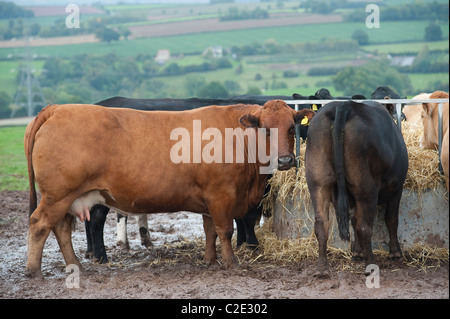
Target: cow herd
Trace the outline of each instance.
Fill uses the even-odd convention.
[[[54,233],[66,263],[80,265],[73,249],[71,237],[72,223],[75,217],[85,222],[88,246],[87,254],[99,262],[107,262],[103,236],[103,226],[110,207],[119,212],[118,235],[126,246],[126,215],[138,215],[142,244],[151,246],[147,225],[147,213],[189,211],[202,214],[206,243],[204,260],[208,265],[216,262],[216,237],[220,239],[223,265],[235,267],[237,262],[232,249],[233,219],[237,224],[239,245],[246,241],[251,248],[259,245],[254,230],[255,221],[261,213],[260,202],[267,190],[266,183],[273,169],[287,170],[295,166],[294,137],[296,129],[301,126],[301,138],[306,139],[305,174],[315,213],[315,232],[319,245],[318,276],[328,276],[327,249],[330,203],[335,207],[340,237],[350,241],[349,224],[353,227],[355,236],[352,246],[353,257],[363,259],[367,265],[375,263],[371,244],[372,226],[378,203],[386,205],[385,221],[389,232],[391,258],[402,257],[397,235],[399,204],[408,167],[407,150],[399,128],[393,121],[394,109],[372,101],[354,102],[366,98],[360,96],[333,98],[326,89],[321,89],[313,96],[241,96],[229,99],[165,99],[141,100],[116,97],[90,105],[49,105],[26,128],[24,140],[30,184],[30,216],[26,276],[42,277],[41,268],[43,248],[49,233]],[[433,149],[439,143],[437,103],[425,103],[417,110],[404,110],[406,120],[412,120],[418,111],[425,131],[420,146]],[[441,160],[448,191],[448,103],[444,103]],[[371,99],[400,98],[387,87],[380,87],[372,94]],[[312,101],[297,111],[283,101],[305,99]],[[438,91],[430,95],[431,99],[448,99],[448,93]],[[313,100],[332,99],[337,100],[319,108]],[[39,186],[41,200],[38,206],[35,182]]]

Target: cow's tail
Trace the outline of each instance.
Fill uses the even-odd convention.
[[[27,159],[29,180],[30,192],[29,213],[29,217],[37,207],[37,196],[36,191],[34,170],[32,160],[32,158],[36,134],[44,123],[50,118],[53,113],[55,106],[53,105],[49,105],[42,110],[34,120],[30,132],[28,136],[27,147]]]
[[[350,240],[349,225],[349,204],[346,184],[345,180],[344,145],[344,134],[345,124],[348,118],[349,113],[351,109],[348,102],[340,103],[336,108],[333,138],[334,161],[337,184],[336,215],[340,237],[344,240]]]

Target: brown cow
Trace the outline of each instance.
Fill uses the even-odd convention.
[[[412,127],[421,127],[422,125],[422,120],[421,116],[422,110],[422,104],[420,103],[418,104],[413,104],[405,105],[405,106],[402,111],[405,116],[406,120],[411,126]],[[412,98],[412,100],[429,99],[429,98],[431,94],[429,93],[422,93],[418,95],[417,95]]]
[[[294,111],[281,100],[268,101],[264,106],[253,105],[213,106],[178,112],[158,111],[148,112],[88,105],[54,105],[46,107],[37,117],[28,132],[26,141],[30,188],[31,209],[36,208],[35,180],[42,194],[42,200],[30,217],[28,244],[27,276],[41,277],[41,263],[43,248],[50,231],[54,232],[66,263],[80,265],[74,253],[71,240],[71,223],[75,215],[84,220],[89,218],[89,209],[95,204],[103,204],[131,214],[144,214],[162,212],[190,211],[203,214],[203,221],[206,237],[205,261],[210,264],[216,261],[215,239],[219,236],[222,246],[222,259],[224,264],[231,267],[237,264],[231,245],[234,218],[240,218],[250,209],[259,203],[264,191],[267,175],[261,174],[261,169],[269,166],[263,161],[250,159],[251,143],[261,144],[265,140],[265,154],[275,146],[279,147],[271,156],[278,159],[278,169],[283,170],[293,167],[294,126],[306,116],[312,118],[315,112],[308,110]],[[238,161],[238,137],[227,140],[226,133],[237,129],[256,128],[258,138],[243,138],[244,161]],[[221,148],[211,147],[211,136],[218,143],[217,134],[225,135]],[[216,155],[227,148],[235,152],[236,159],[223,151],[224,164]],[[194,129],[199,123],[205,130],[201,136]],[[211,155],[214,150],[214,161],[203,160],[203,155]],[[185,132],[189,136],[183,141]],[[200,148],[201,154],[195,152]]]
[[[395,258],[402,256],[397,236],[399,204],[408,167],[407,149],[400,131],[393,121],[385,107],[378,103],[370,101],[359,103],[352,101],[330,103],[321,108],[311,122],[309,127],[305,158],[305,174],[315,213],[315,232],[319,245],[318,276],[328,276],[327,245],[329,226],[329,206],[333,203],[339,228],[340,238],[350,240],[349,226],[350,210],[353,210],[352,225],[355,231],[355,239],[352,248],[354,258],[364,257],[367,265],[375,263],[371,245],[372,228],[377,209],[377,204],[386,204],[385,219],[390,238],[390,257]]]
[[[422,111],[422,123],[425,130],[420,142],[420,147],[428,149],[434,149],[438,147],[439,143],[438,139],[439,135],[438,128],[438,103],[424,103]],[[443,124],[442,128],[443,130],[442,135],[443,137],[441,153],[441,161],[445,178],[447,190],[449,191],[449,134],[448,130],[449,112],[449,102],[443,104]],[[448,93],[441,91],[436,91],[430,95],[429,99],[447,99],[450,97]]]

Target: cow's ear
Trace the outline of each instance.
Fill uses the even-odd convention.
[[[393,104],[385,104],[385,106],[387,110],[391,115],[391,117],[394,113],[394,108],[395,108]],[[388,96],[385,96],[384,99],[387,100],[392,99]]]
[[[252,128],[250,127],[257,128],[259,127],[259,118],[251,114],[245,114],[247,115],[243,115],[239,120],[240,124],[247,128]]]
[[[294,116],[294,120],[296,124],[301,124],[305,125],[308,123],[304,124],[302,122],[306,116],[308,122],[314,117],[315,113],[314,111],[308,109],[304,109],[296,112],[296,113]]]
[[[425,113],[426,114],[430,114],[432,109],[432,107],[431,103],[423,103],[422,106]]]

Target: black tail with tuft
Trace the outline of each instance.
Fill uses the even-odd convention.
[[[349,113],[351,109],[349,102],[344,102],[336,107],[335,119],[333,136],[334,160],[335,170],[337,182],[337,195],[336,216],[338,224],[340,237],[344,240],[350,240],[349,225],[349,206],[348,197],[345,179],[344,150],[344,134],[345,124],[348,118]]]

